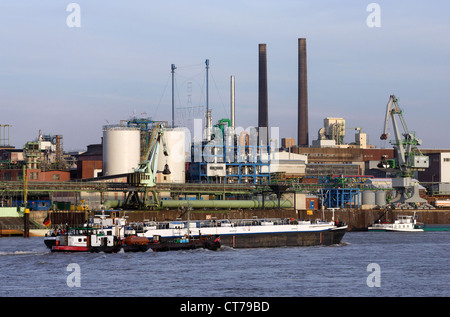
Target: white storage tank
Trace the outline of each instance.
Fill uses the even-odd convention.
[[[185,128],[176,128],[174,129],[166,129],[164,132],[166,143],[169,152],[169,156],[164,156],[162,144],[160,146],[157,171],[159,172],[157,177],[158,182],[185,183],[186,155],[185,151],[186,143],[186,135]],[[166,164],[168,165],[171,174],[165,175],[161,173],[164,169]]]
[[[106,176],[121,174],[133,172],[139,165],[140,161],[140,132],[139,128],[127,127],[119,125],[109,125],[103,127],[103,175]]]

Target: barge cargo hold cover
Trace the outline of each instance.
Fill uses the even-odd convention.
[[[297,246],[310,246],[339,244],[347,230],[347,226],[339,222],[322,222],[300,221],[292,219],[223,219],[225,220],[202,221],[150,222],[145,224],[141,234],[147,237],[160,236],[162,240],[187,235],[191,236],[212,235],[219,235],[221,240],[221,245],[236,248],[274,247]]]
[[[341,241],[346,231],[347,227],[343,227],[331,230],[308,232],[289,232],[271,233],[237,234],[221,235],[221,245],[236,248],[274,247],[281,247],[286,246],[290,247],[295,246],[307,246],[328,245],[339,244]]]

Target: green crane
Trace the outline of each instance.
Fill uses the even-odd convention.
[[[388,160],[384,156],[378,166],[383,169],[396,172],[396,177],[392,179],[393,188],[397,191],[397,196],[390,202],[397,208],[402,209],[425,208],[433,208],[426,201],[419,196],[418,184],[412,183],[412,178],[416,171],[422,171],[429,167],[429,160],[428,156],[423,155],[417,147],[423,142],[415,136],[415,133],[410,132],[403,117],[403,113],[398,104],[398,100],[395,95],[391,95],[386,108],[386,113],[383,133],[379,138],[386,141],[389,135],[387,132],[389,121],[390,119],[393,125],[395,140],[389,141],[394,147],[396,154],[396,158]],[[401,125],[404,133],[400,133],[399,125],[396,120],[396,116],[400,119]]]
[[[125,203],[126,206],[134,206],[139,208],[152,206],[157,208],[160,204],[159,198],[156,190],[157,174],[157,170],[160,146],[162,143],[163,152],[166,157],[169,156],[169,151],[167,147],[164,133],[165,131],[163,124],[157,124],[153,130],[149,143],[148,149],[144,157],[145,158],[138,166],[133,173],[128,174],[127,178],[127,182],[131,189],[128,194]],[[165,164],[164,170],[161,172],[166,175],[171,173],[167,164]],[[151,191],[153,198],[150,202],[148,195]],[[140,192],[142,197],[138,196]]]

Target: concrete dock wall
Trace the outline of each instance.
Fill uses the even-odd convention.
[[[210,219],[214,218],[219,219],[241,219],[257,217],[260,218],[284,218],[307,219],[324,219],[328,221],[332,220],[333,213],[329,210],[322,211],[317,209],[312,211],[302,210],[296,211],[292,209],[281,210],[273,209],[265,210],[195,210],[191,211],[190,216],[191,220]],[[334,219],[342,221],[348,225],[350,230],[354,231],[359,230],[364,230],[383,215],[384,210],[372,210],[350,209],[348,210],[336,210],[334,214]],[[143,211],[127,211],[126,214],[128,222],[148,220],[155,220],[159,221],[168,220],[174,220],[178,218],[186,220],[188,215],[179,210],[165,210],[153,211],[147,210]],[[418,221],[427,224],[433,224],[450,225],[450,209],[440,210],[416,210]],[[400,215],[414,215],[414,210],[393,210],[385,214],[381,221],[388,221],[393,222]],[[48,212],[42,212],[30,211],[30,218],[38,223],[42,223]],[[121,211],[119,216],[123,216],[123,211]],[[85,214],[87,219],[87,211]]]
[[[235,219],[254,218],[252,217],[265,218],[284,218],[307,219],[324,219],[328,221],[332,221],[333,213],[329,210],[322,211],[318,210],[312,211],[312,215],[305,210],[296,211],[292,210],[242,210],[218,211],[209,210],[207,211],[193,210],[190,215],[191,220],[211,218],[222,219],[226,218]],[[349,210],[336,210],[334,214],[334,219],[342,221],[347,224],[351,231],[364,230],[382,216],[385,211],[379,210],[360,210],[353,209]],[[143,219],[156,220],[173,220],[177,218],[186,219],[187,215],[181,215],[180,211],[174,210],[163,210],[159,211],[127,211],[128,221],[142,221]],[[450,224],[450,210],[415,210],[418,217],[418,221],[427,224]],[[395,210],[387,213],[382,219],[382,221],[389,221],[393,222],[399,215],[414,215],[414,210]]]

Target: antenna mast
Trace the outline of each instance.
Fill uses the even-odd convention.
[[[175,64],[171,64],[172,82],[172,128],[176,127],[175,126],[174,121],[174,76],[175,68],[176,70]]]

